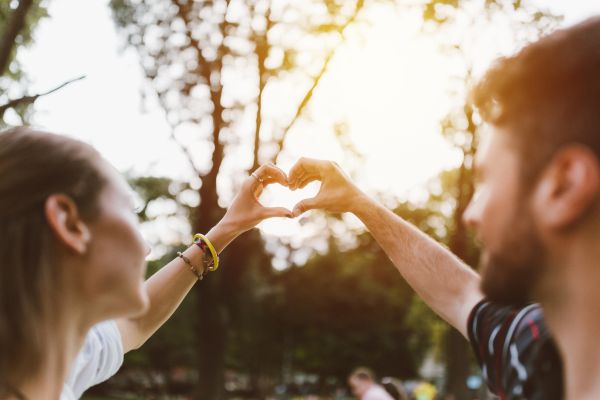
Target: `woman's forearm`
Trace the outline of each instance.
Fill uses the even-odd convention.
[[[116,321],[121,333],[124,350],[126,352],[139,347],[163,325],[179,306],[187,294],[198,280],[196,276],[182,259],[178,257],[171,261],[148,279],[145,283],[149,298],[150,305],[148,310],[141,316],[133,318],[122,318]],[[238,235],[237,231],[226,224],[218,224],[206,235],[219,253],[225,249]],[[204,258],[202,250],[197,245],[192,245],[182,253],[191,260],[192,265],[201,266]]]
[[[134,318],[123,318],[117,321],[121,334],[125,352],[139,347],[170,317],[196,282],[197,278],[185,261],[180,258],[176,258],[151,277],[145,283],[149,298],[150,305],[148,310],[141,316]],[[292,217],[292,212],[286,209],[279,207],[268,208],[261,205],[258,198],[266,186],[273,183],[278,183],[287,187],[287,178],[284,172],[270,163],[262,166],[244,181],[243,185],[222,219],[206,236],[219,253],[240,234],[254,227],[264,219],[275,217]],[[198,246],[193,245],[184,251],[183,255],[189,259],[192,265],[200,267],[203,262],[203,252]]]

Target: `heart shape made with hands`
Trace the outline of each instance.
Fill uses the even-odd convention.
[[[266,186],[258,199],[261,205],[265,207],[283,207],[289,210],[293,210],[296,205],[303,200],[316,196],[320,187],[320,181],[316,181],[309,184],[302,189],[292,190],[285,186],[274,183]]]
[[[341,211],[345,209],[338,204],[343,202],[341,198],[337,201],[322,193],[321,185],[325,185],[324,188],[329,187],[344,186],[347,182],[347,178],[336,163],[331,161],[304,158],[300,158],[287,174],[273,164],[265,164],[251,175],[261,184],[255,192],[255,198],[270,215],[279,215],[283,213],[290,217],[298,217],[305,211],[321,207],[330,211],[335,211],[338,207]],[[267,187],[273,183],[278,183],[287,188],[287,191],[279,189],[278,193],[273,193],[275,189]],[[345,192],[338,189],[333,191],[339,196],[345,197]],[[260,198],[264,190],[267,190],[267,194],[261,202]],[[277,196],[277,201],[272,200]],[[276,202],[277,206],[273,206]],[[289,213],[291,208],[291,216]]]

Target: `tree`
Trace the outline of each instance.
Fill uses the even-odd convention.
[[[188,0],[112,0],[111,5],[116,23],[126,37],[128,44],[137,50],[148,84],[144,93],[158,101],[171,127],[171,138],[179,144],[199,187],[200,204],[192,210],[190,218],[193,231],[205,232],[217,222],[224,213],[219,203],[218,177],[223,165],[239,145],[251,147],[247,160],[238,160],[238,170],[244,163],[246,172],[267,161],[275,159],[285,145],[285,138],[296,120],[302,115],[348,26],[354,22],[364,5],[364,1],[314,0],[300,4],[290,2],[214,0],[201,2]],[[225,268],[198,286],[195,331],[199,333],[197,358],[200,378],[198,392],[204,398],[219,399],[221,395],[231,309],[228,305],[245,266],[254,265],[255,249],[246,247],[239,241],[224,256]],[[300,92],[296,108],[286,123],[274,118],[269,119],[269,128],[265,127],[266,92],[270,85],[289,85],[290,93]],[[253,128],[244,122],[252,113],[254,117]],[[292,81],[300,82],[300,90],[295,90]],[[203,160],[196,158],[197,153],[205,155]],[[238,90],[248,84],[252,89]],[[276,108],[277,102],[271,101],[270,106]],[[333,42],[330,46],[314,45]]]

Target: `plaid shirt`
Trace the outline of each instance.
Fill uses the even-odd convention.
[[[469,317],[468,324],[469,338],[490,390],[504,400],[559,400],[563,398],[562,364],[555,344],[550,335],[545,323],[541,307],[535,303],[522,308],[501,307],[484,300],[475,306]]]

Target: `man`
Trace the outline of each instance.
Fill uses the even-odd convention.
[[[489,71],[473,92],[475,103],[490,129],[477,160],[477,191],[465,215],[465,222],[477,229],[483,248],[481,278],[445,249],[357,189],[334,163],[303,158],[291,169],[288,179],[292,190],[315,180],[322,181],[317,197],[300,202],[294,211],[296,216],[310,209],[320,208],[334,212],[352,212],[362,220],[406,280],[434,311],[470,339],[490,388],[503,399],[600,399],[600,351],[595,338],[600,329],[600,269],[597,265],[600,251],[600,18],[593,18],[578,25],[554,33],[526,47],[513,57],[502,59]]]
[[[354,370],[350,375],[348,379],[349,385],[354,396],[361,400],[394,400],[384,388],[376,383],[374,373],[366,368],[362,367]]]

